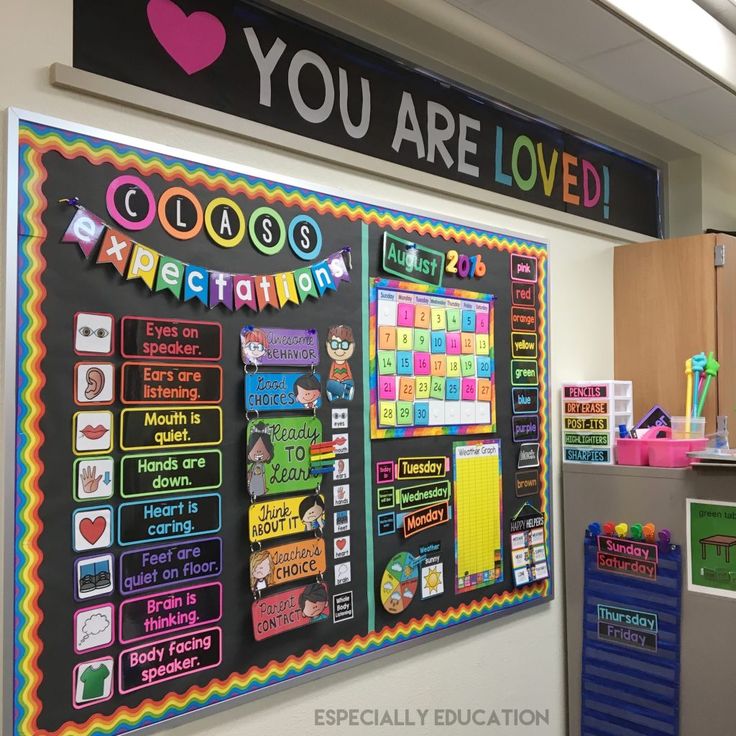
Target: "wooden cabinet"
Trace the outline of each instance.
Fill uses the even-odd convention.
[[[614,358],[616,379],[634,381],[634,415],[639,419],[653,404],[659,404],[673,415],[683,415],[685,410],[685,360],[697,352],[713,350],[721,365],[718,380],[711,387],[703,414],[707,418],[706,433],[715,431],[715,415],[729,415],[731,430],[736,428],[736,238],[718,233],[645,243],[619,246],[614,251]]]

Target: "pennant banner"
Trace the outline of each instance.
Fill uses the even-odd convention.
[[[234,274],[210,270],[161,254],[152,248],[134,241],[73,200],[66,200],[77,209],[61,240],[62,243],[76,243],[87,260],[98,245],[96,264],[111,264],[126,281],[140,279],[153,292],[168,291],[182,301],[197,300],[210,309],[221,304],[232,312],[245,308],[258,312],[268,307],[280,309],[289,303],[300,304],[309,298],[318,299],[329,291],[336,291],[341,281],[350,282],[350,248],[344,248],[311,265],[299,269],[273,274]]]

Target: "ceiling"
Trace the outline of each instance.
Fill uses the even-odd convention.
[[[736,154],[736,95],[715,82],[590,0],[445,0],[493,27],[614,91],[654,111]],[[736,6],[728,0],[698,0],[709,12],[722,14],[719,21],[736,29]]]

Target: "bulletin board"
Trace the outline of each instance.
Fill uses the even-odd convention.
[[[18,351],[8,361],[4,439],[16,458],[7,478],[12,506],[13,613],[7,640],[13,651],[12,733],[20,736],[121,733],[395,650],[431,635],[551,599],[552,568],[548,358],[548,260],[544,242],[341,196],[216,160],[36,115],[10,111],[7,316]]]

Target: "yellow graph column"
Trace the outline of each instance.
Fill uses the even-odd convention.
[[[497,440],[454,443],[454,493],[456,540],[456,591],[462,591],[483,587],[495,583],[500,572],[501,542],[501,483],[500,444]]]

